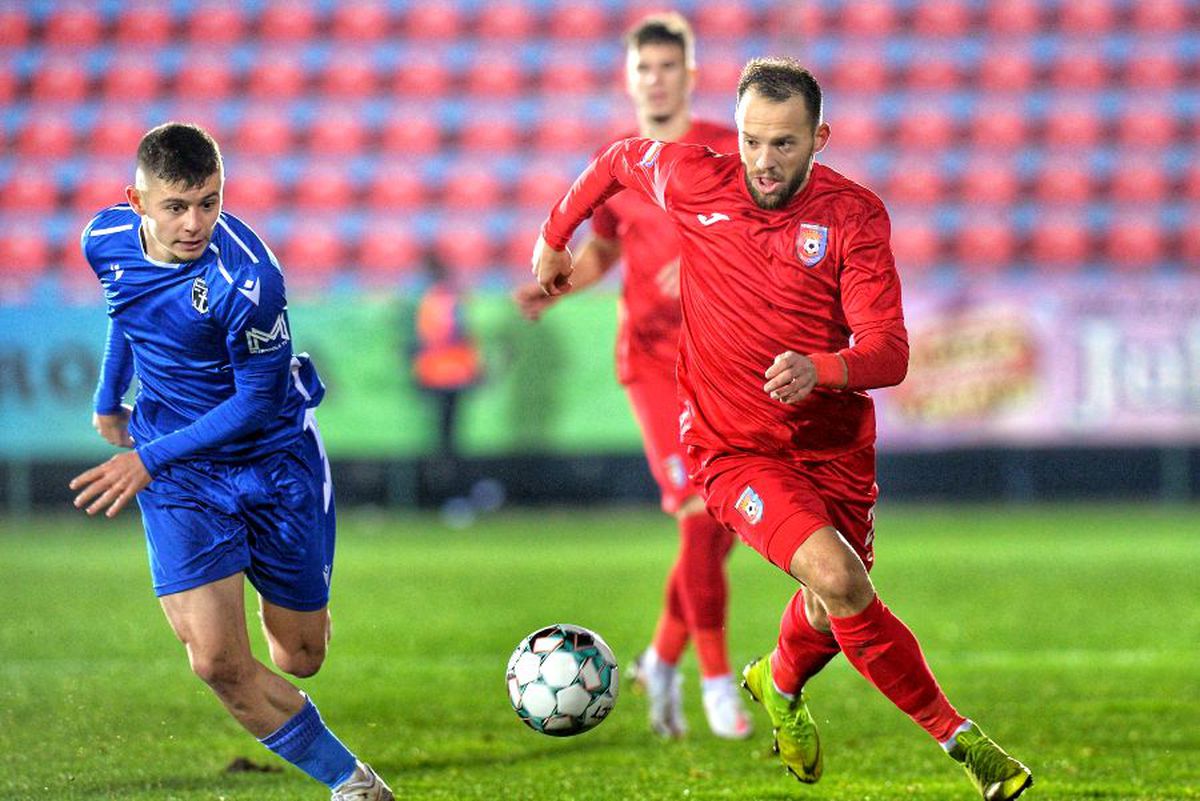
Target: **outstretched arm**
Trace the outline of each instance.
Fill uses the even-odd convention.
[[[618,241],[593,235],[583,244],[574,260],[574,268],[570,278],[570,290],[577,291],[586,288],[600,281],[620,258],[620,247]],[[537,321],[544,312],[558,300],[559,295],[547,295],[539,284],[531,283],[518,287],[513,293],[513,298],[522,316],[531,321]]]

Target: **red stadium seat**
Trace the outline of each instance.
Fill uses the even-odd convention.
[[[1037,220],[1031,233],[1028,250],[1032,259],[1040,266],[1061,270],[1073,270],[1082,268],[1086,265],[1090,256],[1091,242],[1091,233],[1077,215],[1041,215]]]
[[[586,94],[596,91],[600,84],[600,78],[586,56],[582,57],[565,55],[555,60],[553,68],[540,71],[539,89],[542,94],[550,95],[561,94]]]
[[[1131,5],[1131,19],[1134,29],[1143,32],[1166,33],[1184,32],[1190,23],[1189,13],[1195,14],[1195,6],[1186,0],[1139,0]]]
[[[1117,123],[1117,139],[1125,148],[1153,150],[1165,147],[1173,143],[1182,127],[1175,111],[1166,104],[1150,103],[1136,103],[1125,108],[1119,117]]]
[[[17,77],[14,70],[0,70],[0,105],[7,105],[13,102],[16,98],[20,89]]]
[[[251,161],[239,161],[235,167],[228,167],[224,192],[224,207],[237,216],[249,215],[263,216],[276,210],[282,197],[278,179],[274,172]]]
[[[736,90],[745,61],[735,52],[724,52],[716,53],[706,52],[703,63],[699,65],[696,75],[696,88],[698,92],[732,97]]]
[[[207,101],[224,100],[232,94],[235,86],[236,78],[228,58],[218,52],[204,51],[185,52],[180,70],[174,77],[174,92],[177,96],[203,98]]]
[[[1183,194],[1186,198],[1194,202],[1200,202],[1200,162],[1192,160],[1187,169],[1182,182]],[[1199,215],[1196,219],[1200,219]]]
[[[970,4],[961,0],[922,0],[914,8],[912,26],[920,35],[928,37],[963,37],[969,33],[972,23]]]
[[[399,65],[393,80],[393,91],[401,95],[413,97],[434,98],[448,94],[453,82],[453,77],[444,60],[431,55],[415,57]]]
[[[941,172],[926,159],[917,159],[907,163],[898,161],[893,166],[884,194],[889,203],[919,206],[934,204],[942,199],[945,180]]]
[[[333,100],[341,98],[366,98],[374,94],[379,83],[374,63],[368,56],[361,54],[335,55],[327,64],[319,80],[320,91]]]
[[[1193,273],[1200,274],[1200,217],[1193,215],[1180,234],[1180,254],[1184,266]]]
[[[1098,34],[1115,30],[1117,15],[1112,0],[1073,0],[1058,5],[1058,27],[1064,31],[1076,34]]]
[[[726,40],[741,40],[751,34],[757,27],[756,9],[752,4],[741,0],[712,0],[702,3],[692,14],[692,22],[697,36],[701,41]]]
[[[463,164],[451,167],[436,176],[437,198],[443,206],[453,209],[477,211],[486,211],[499,205],[504,193],[504,185],[482,164]]]
[[[532,280],[530,272],[532,251],[539,235],[540,227],[545,218],[545,213],[519,219],[510,226],[501,246],[501,251],[498,257],[500,261],[510,272],[514,279],[522,283]]]
[[[517,0],[502,0],[487,3],[480,9],[476,22],[476,36],[486,40],[496,40],[505,42],[518,41],[531,37],[535,33],[538,23],[537,12],[528,3]]]
[[[7,48],[22,48],[30,42],[31,18],[29,13],[18,6],[0,8],[0,47]]]
[[[82,49],[98,45],[102,36],[104,24],[101,14],[97,9],[82,5],[69,5],[52,11],[46,20],[42,41],[50,47],[63,48]]]
[[[411,4],[403,20],[403,30],[406,37],[418,40],[452,41],[460,37],[463,32],[464,24],[463,15],[456,2],[444,2],[442,3],[419,3]]]
[[[977,149],[999,151],[1011,151],[1026,146],[1029,132],[1029,122],[1026,112],[1008,103],[1002,104],[986,104],[975,110],[970,128],[970,140]]]
[[[331,163],[327,163],[308,167],[302,172],[293,186],[289,195],[296,207],[305,212],[317,214],[324,213],[335,215],[353,204],[356,198],[356,188],[345,168]]]
[[[957,124],[953,116],[947,111],[932,104],[923,104],[902,113],[898,119],[895,139],[904,147],[915,150],[937,151],[951,146],[957,138]]]
[[[1020,179],[1013,165],[1007,160],[985,157],[979,157],[967,165],[963,172],[959,192],[960,199],[963,203],[981,206],[1006,206],[1015,202],[1019,197],[1021,190]]]
[[[536,213],[546,214],[552,205],[562,197],[570,186],[572,178],[562,166],[551,162],[530,164],[522,173],[517,182],[515,193],[515,200],[519,205]]]
[[[1146,215],[1122,216],[1113,222],[1106,231],[1104,239],[1104,257],[1116,269],[1126,271],[1144,271],[1155,267],[1164,261],[1167,253],[1167,234],[1156,220]]]
[[[316,37],[319,26],[319,13],[314,3],[307,0],[276,0],[262,11],[257,24],[257,36],[260,40],[270,43],[304,43]]]
[[[374,211],[406,211],[418,208],[425,202],[425,186],[421,175],[414,169],[405,165],[387,165],[376,170],[368,187],[366,201]]]
[[[442,133],[437,124],[426,115],[411,113],[397,113],[385,123],[380,133],[380,148],[385,154],[411,156],[432,154],[440,148],[442,143]]]
[[[897,267],[902,277],[910,277],[927,271],[938,263],[941,257],[941,237],[924,216],[910,216],[904,215],[893,219],[892,226],[891,244]]]
[[[89,168],[79,179],[74,188],[71,199],[71,206],[78,213],[89,217],[97,212],[114,204],[125,202],[125,189],[131,182],[132,176],[128,168],[119,168],[111,164],[98,164]]]
[[[524,87],[525,77],[520,63],[514,54],[489,53],[476,59],[466,72],[465,79],[466,92],[480,99],[501,98],[513,98],[522,94]],[[544,70],[544,74],[552,78],[558,71],[557,63],[553,69]]]
[[[562,153],[581,152],[589,154],[603,143],[601,135],[586,121],[575,115],[563,115],[549,114],[540,121],[534,136],[534,147],[540,152]]]
[[[102,83],[102,91],[107,103],[144,103],[157,98],[164,82],[163,76],[154,60],[141,55],[135,57],[123,57],[111,64],[104,72]]]
[[[470,152],[503,154],[516,150],[522,144],[522,131],[513,120],[506,118],[482,117],[468,120],[459,131],[458,142],[460,148]]]
[[[51,260],[52,248],[42,233],[32,226],[19,230],[14,230],[0,235],[0,279],[12,289],[15,281],[18,288],[24,281],[46,272]]]
[[[1093,189],[1093,176],[1086,166],[1073,160],[1065,160],[1047,165],[1036,178],[1033,187],[1035,197],[1043,203],[1055,205],[1073,205],[1082,204],[1092,199]]]
[[[1017,251],[1017,238],[1011,224],[1000,218],[989,218],[981,220],[974,220],[958,231],[954,244],[954,258],[968,274],[989,274],[1003,271],[1013,266]]]
[[[354,2],[336,4],[333,11],[331,31],[334,38],[352,45],[368,42],[379,42],[390,38],[392,34],[392,16],[388,5],[380,0],[354,0]]]
[[[601,38],[606,40],[610,35],[608,14],[605,6],[593,0],[581,0],[577,2],[566,2],[562,0],[550,9],[547,21],[548,33],[553,39],[574,40]]]
[[[821,4],[809,2],[782,2],[769,4],[766,11],[766,22],[763,29],[771,31],[783,41],[811,41],[819,38],[826,30],[826,22]]]
[[[889,89],[890,75],[882,53],[871,50],[859,49],[855,51],[845,49],[839,56],[832,69],[831,80],[831,87],[842,92],[874,95]]]
[[[289,286],[309,287],[326,285],[336,273],[349,267],[345,244],[334,228],[331,220],[299,220],[294,226],[290,237],[284,242],[280,257],[281,266]]]
[[[64,158],[74,154],[75,132],[73,125],[66,117],[57,115],[34,114],[27,119],[16,140],[16,152],[22,157],[28,159],[45,159]]]
[[[256,109],[248,109],[234,132],[232,150],[240,156],[276,156],[288,154],[292,150],[294,134],[290,119],[281,112],[277,110],[260,107]]]
[[[1103,135],[1103,122],[1099,115],[1089,107],[1068,105],[1061,105],[1053,108],[1046,119],[1043,140],[1048,146],[1074,149],[1092,147],[1098,144]]]
[[[836,23],[845,35],[857,37],[887,37],[897,32],[897,15],[890,0],[845,0],[838,13],[830,15],[828,22]]]
[[[144,124],[141,120],[127,112],[115,110],[101,113],[85,140],[90,154],[119,159],[131,159],[136,152],[141,139],[150,126]]]
[[[1041,17],[1044,4],[1041,0],[1004,0],[1006,2],[986,3],[986,26],[992,33],[1012,35],[1028,35],[1037,33],[1042,27]]]
[[[384,284],[415,275],[419,272],[422,254],[421,244],[407,228],[387,221],[367,225],[360,239],[357,260],[360,277],[370,285]]]
[[[248,93],[253,97],[265,100],[280,101],[298,97],[306,91],[307,75],[296,53],[291,50],[262,54],[250,71],[247,87]]]
[[[122,7],[116,22],[115,38],[117,42],[124,46],[143,49],[143,57],[146,48],[168,45],[172,39],[173,19],[168,7],[160,4],[143,2]]]
[[[182,27],[193,44],[203,46],[216,46],[233,44],[245,38],[249,28],[245,13],[240,4],[223,0],[196,5]]]
[[[468,277],[473,276],[493,265],[497,255],[495,245],[480,226],[474,220],[464,219],[445,222],[434,240],[434,251],[452,274]]]
[[[978,64],[978,86],[989,91],[1020,93],[1025,92],[1033,86],[1037,77],[1035,64],[1029,53],[1019,47],[999,47],[989,49]]]
[[[831,136],[828,147],[833,154],[848,151],[859,153],[875,149],[883,139],[883,129],[878,116],[868,104],[867,106],[849,106],[841,108],[834,119],[830,120]]]
[[[1171,193],[1172,179],[1155,158],[1123,158],[1115,168],[1110,180],[1108,194],[1110,202],[1116,204],[1123,203],[1143,206],[1161,203],[1169,199]]]
[[[1093,91],[1105,88],[1110,82],[1110,62],[1102,54],[1091,49],[1082,48],[1060,52],[1050,70],[1050,79],[1054,87],[1061,91]]]
[[[1170,52],[1157,49],[1132,52],[1126,62],[1124,73],[1124,83],[1129,87],[1135,89],[1171,89],[1180,84],[1183,79],[1183,67],[1180,60]]]
[[[88,96],[89,77],[80,60],[57,56],[42,64],[32,79],[31,96],[34,101],[49,103],[79,103]]]
[[[350,156],[360,153],[365,149],[369,136],[361,115],[347,110],[335,109],[328,109],[313,120],[308,130],[308,149],[313,156]]]
[[[906,68],[906,82],[909,88],[919,91],[936,92],[951,92],[957,89],[962,79],[962,74],[957,64],[949,58],[938,56],[918,56]]]
[[[58,203],[58,186],[45,171],[32,166],[27,166],[16,170],[0,187],[0,209],[7,214],[19,215],[23,214],[34,215],[44,214],[54,211]]]

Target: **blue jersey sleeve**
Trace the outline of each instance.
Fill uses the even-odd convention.
[[[286,399],[291,375],[292,347],[282,275],[271,260],[257,264],[253,278],[245,278],[246,272],[238,272],[212,301],[212,314],[226,329],[226,344],[234,377],[235,393],[186,427],[139,446],[138,451],[147,470],[153,475],[166,463],[184,458],[199,450],[217,447],[260,429],[280,413]]]
[[[110,316],[106,344],[97,387],[94,396],[94,412],[102,415],[115,414],[121,410],[122,402],[131,382],[134,370],[132,349],[118,321]]]

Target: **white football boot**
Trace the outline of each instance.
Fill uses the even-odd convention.
[[[383,780],[377,775],[369,765],[359,761],[356,769],[349,779],[333,791],[331,801],[396,801],[393,793]]]
[[[753,732],[753,725],[730,675],[703,680],[702,702],[709,726],[715,736],[725,739],[738,740],[748,738]]]
[[[676,739],[681,738],[687,734],[687,724],[683,713],[681,695],[681,678],[675,666],[662,662],[652,645],[641,653],[634,662],[631,677],[646,694],[649,704],[649,721],[652,730],[661,737]]]

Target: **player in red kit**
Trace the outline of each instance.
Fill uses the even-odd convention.
[[[879,600],[868,574],[873,562],[875,479],[873,403],[864,390],[897,384],[907,372],[908,347],[886,209],[873,193],[812,160],[830,136],[821,118],[821,89],[810,74],[790,59],[759,59],[748,63],[739,82],[736,110],[740,156],[722,156],[694,146],[637,138],[616,143],[588,167],[545,223],[533,257],[539,283],[551,296],[570,290],[572,265],[565,247],[572,231],[604,200],[624,188],[652,199],[667,213],[681,239],[681,298],[683,318],[678,373],[683,412],[681,434],[710,512],[802,585],[785,609],[775,650],[746,666],[743,684],[770,715],[781,760],[799,780],[815,783],[822,773],[820,741],[802,689],[839,650],[864,677],[939,742],[952,758],[962,764],[985,801],[1013,800],[1032,784],[1032,774],[951,705],[928,667],[913,633]]]
[[[660,735],[677,738],[686,732],[677,664],[689,639],[694,645],[701,673],[703,707],[711,730],[719,737],[741,740],[752,733],[751,721],[734,684],[726,646],[725,631],[728,592],[724,564],[733,543],[732,533],[707,513],[698,487],[689,478],[679,432],[680,407],[674,378],[681,316],[679,300],[679,240],[666,214],[646,197],[632,192],[616,195],[595,211],[591,235],[578,252],[573,280],[577,289],[597,282],[620,260],[625,266],[616,356],[618,378],[625,387],[641,430],[648,463],[661,492],[663,511],[678,518],[681,550],[667,580],[666,599],[652,641],[635,662],[636,679],[648,691],[650,726]],[[640,136],[705,145],[720,153],[737,150],[736,130],[691,118],[690,101],[694,72],[694,44],[690,28],[680,14],[653,14],[635,25],[626,36],[627,89],[637,108]],[[513,295],[523,315],[534,321],[560,296],[547,296],[536,283],[520,287]]]

